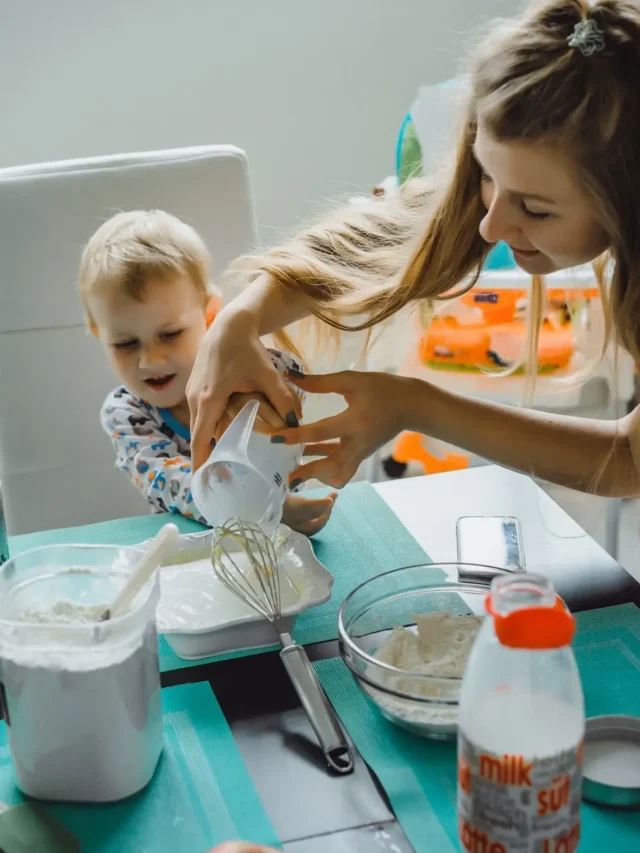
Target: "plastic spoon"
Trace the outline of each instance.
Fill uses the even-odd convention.
[[[137,564],[133,572],[124,586],[117,595],[112,605],[101,614],[99,621],[103,622],[118,616],[128,607],[135,596],[148,580],[164,559],[176,546],[179,533],[175,524],[167,523],[150,542],[145,552]]]

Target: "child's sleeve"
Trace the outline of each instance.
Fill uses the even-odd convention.
[[[278,370],[282,376],[286,378],[286,372],[292,369],[301,372],[302,370],[302,366],[291,353],[271,348],[269,348],[268,352],[274,365]],[[298,388],[296,393],[300,393]]]
[[[206,523],[196,509],[191,492],[192,463],[190,458],[180,453],[176,443],[163,433],[144,407],[140,406],[135,399],[123,394],[119,399],[116,392],[106,400],[101,412],[101,425],[112,441],[116,454],[116,467],[125,473],[155,511],[175,513]]]

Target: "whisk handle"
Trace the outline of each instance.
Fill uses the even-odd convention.
[[[336,772],[346,776],[354,770],[354,762],[352,752],[343,734],[334,711],[326,696],[314,670],[303,647],[294,643],[286,643],[279,654],[298,696],[317,737],[329,765]]]

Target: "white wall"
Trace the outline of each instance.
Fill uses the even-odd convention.
[[[494,16],[514,12],[520,0],[263,0],[7,0],[0,3],[0,103],[3,128],[0,138],[0,167],[37,161],[213,142],[230,142],[245,148],[249,155],[263,240],[275,240],[273,229],[287,228],[316,211],[324,199],[369,186],[393,170],[396,134],[420,82],[434,82],[455,73],[463,50],[483,22]]]

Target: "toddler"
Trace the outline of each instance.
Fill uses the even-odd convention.
[[[103,224],[89,241],[82,255],[79,284],[89,326],[100,341],[122,385],[109,394],[101,410],[101,424],[113,442],[116,454],[116,466],[126,474],[147,499],[153,511],[179,513],[203,522],[194,504],[190,488],[192,472],[190,440],[190,416],[185,390],[191,371],[217,300],[210,287],[210,256],[202,238],[190,226],[166,212],[156,210],[119,213]],[[309,536],[321,530],[330,516],[336,494],[315,500],[291,493],[286,496],[282,522]],[[290,356],[272,351],[271,356],[279,370],[298,366]]]

